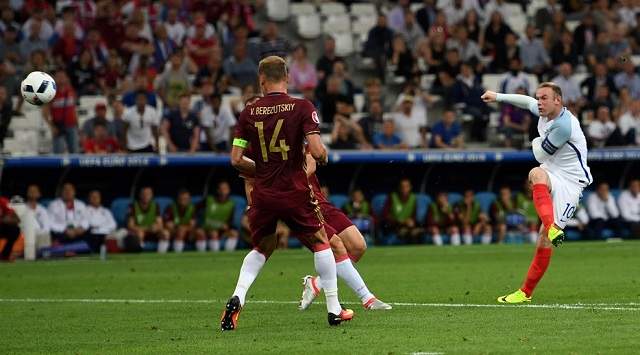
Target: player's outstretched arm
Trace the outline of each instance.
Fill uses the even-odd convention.
[[[536,99],[529,96],[517,94],[506,94],[498,93],[491,91],[486,91],[480,98],[486,103],[498,102],[502,102],[510,104],[521,108],[530,110],[534,114],[538,115],[537,103]]]
[[[306,138],[308,142],[309,151],[311,155],[316,161],[319,165],[326,165],[328,162],[328,154],[326,149],[323,143],[322,143],[320,135],[316,133],[307,134]]]

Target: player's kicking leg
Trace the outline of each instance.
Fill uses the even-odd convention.
[[[358,261],[362,256],[366,249],[366,243],[363,236],[355,226],[351,225],[335,236],[331,238],[330,242],[336,265],[337,276],[344,280],[348,285],[360,299],[365,309],[372,310],[387,310],[392,309],[392,306],[376,298],[369,290],[364,281],[352,262]],[[307,309],[319,294],[323,287],[322,277],[308,275],[303,278],[303,291],[301,300],[298,309],[303,310]]]
[[[535,254],[522,287],[514,292],[504,296],[498,297],[498,302],[503,303],[517,303],[530,302],[534,290],[548,268],[552,254],[552,246],[557,246],[561,245],[564,239],[564,232],[555,223],[554,211],[553,204],[550,192],[551,188],[551,181],[546,171],[541,168],[537,167],[532,169],[529,175],[529,180],[532,185],[533,199],[536,210],[542,222],[540,230],[540,236],[537,241]]]

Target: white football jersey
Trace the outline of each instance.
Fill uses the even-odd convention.
[[[540,117],[538,123],[538,132],[543,141],[542,147],[551,157],[540,166],[546,169],[564,177],[584,187],[592,183],[593,179],[587,161],[587,146],[586,139],[577,118],[565,107],[563,107],[558,117],[550,121],[547,117]],[[530,105],[529,108],[532,113],[539,116],[537,105]]]

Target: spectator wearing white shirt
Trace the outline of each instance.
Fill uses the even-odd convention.
[[[519,88],[524,88],[527,95],[530,91],[531,85],[527,74],[521,71],[522,64],[519,58],[512,58],[509,63],[510,69],[500,84],[501,92],[509,94],[515,94]]]
[[[209,98],[208,103],[203,108],[200,114],[200,123],[205,134],[207,143],[210,149],[217,152],[228,152],[230,148],[230,141],[233,134],[233,128],[236,124],[236,119],[231,111],[230,107],[220,105],[222,101],[220,93],[214,93]]]
[[[70,183],[65,183],[62,188],[61,197],[51,202],[48,207],[48,213],[50,220],[50,227],[52,239],[57,242],[63,244],[85,240],[85,234],[89,227],[88,221],[86,217],[86,205],[81,201],[75,198],[76,194],[74,185]]]
[[[622,222],[626,227],[630,229],[632,238],[640,238],[640,179],[634,179],[629,182],[629,188],[621,193],[618,199],[618,205],[620,209]]]
[[[401,32],[405,25],[405,15],[406,11],[410,11],[410,0],[398,0],[396,6],[392,8],[388,14],[388,23],[390,28],[395,32]]]
[[[159,114],[153,107],[147,104],[147,93],[143,91],[139,91],[136,95],[136,105],[126,110],[123,115],[123,119],[126,124],[126,147],[130,153],[153,153],[157,142],[159,121]]]
[[[589,227],[590,233],[589,237],[592,239],[598,239],[602,238],[603,230],[606,228],[613,229],[617,238],[621,236],[620,214],[614,198],[609,191],[609,186],[606,182],[602,182],[598,186],[595,192],[589,195],[587,199],[587,208],[590,218]]]
[[[175,8],[170,8],[167,13],[167,19],[164,23],[169,38],[175,42],[177,46],[181,47],[184,43],[184,39],[186,36],[187,29],[183,22],[179,20],[178,15],[178,10]]]
[[[50,223],[48,213],[44,206],[39,203],[39,199],[41,198],[41,192],[38,185],[29,185],[26,194],[27,199],[26,202],[26,207],[32,210],[37,225],[35,229],[36,243],[36,250],[37,250],[51,246]]]
[[[603,147],[607,144],[617,127],[615,123],[611,120],[609,108],[605,105],[600,105],[596,111],[596,119],[590,123],[587,129],[587,137],[589,142],[592,147],[599,148]]]
[[[575,112],[583,104],[582,99],[582,94],[578,82],[572,78],[572,73],[573,69],[570,63],[564,62],[559,67],[559,74],[551,80],[561,88],[563,102],[571,111]]]
[[[421,98],[415,98],[411,95],[403,94],[399,107],[399,111],[393,114],[393,120],[395,124],[397,132],[402,140],[409,148],[426,147],[426,140],[422,132],[427,125],[426,107]]]
[[[87,239],[92,250],[95,252],[99,251],[100,246],[104,244],[105,238],[115,232],[117,225],[111,211],[102,206],[101,193],[97,190],[93,190],[89,192],[88,199],[89,204],[86,209],[86,217],[88,221],[89,228],[87,235]]]
[[[621,134],[625,137],[626,143],[632,145],[640,145],[640,100],[635,100],[631,102],[631,103],[628,111],[623,114],[619,119],[618,124]]]
[[[204,36],[207,39],[213,39],[217,41],[214,37],[216,33],[215,27],[206,21],[205,15],[201,12],[196,12],[193,17],[193,22],[192,20],[193,25],[190,26],[187,30],[186,36],[189,38],[194,38],[196,35],[196,29],[199,24],[204,24],[205,27]]]

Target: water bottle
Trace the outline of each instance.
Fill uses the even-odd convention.
[[[105,261],[107,257],[107,251],[106,244],[102,244],[100,247],[100,260]]]

